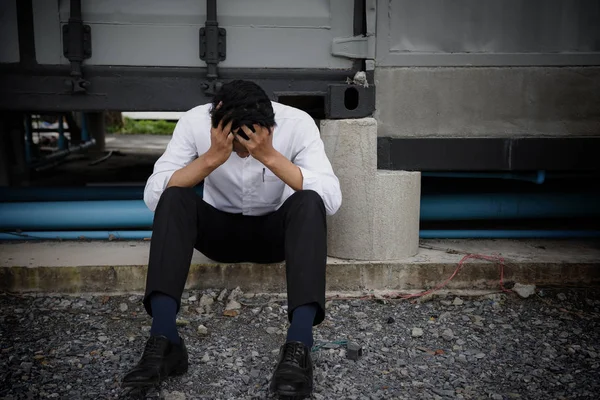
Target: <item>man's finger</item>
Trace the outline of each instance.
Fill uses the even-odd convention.
[[[249,142],[251,141],[247,140],[237,133],[235,133],[235,137],[238,142],[241,143],[247,150]]]
[[[254,133],[250,128],[244,125],[240,127],[248,137],[249,138],[251,138]]]
[[[223,131],[223,132],[226,136],[230,134],[228,133],[231,133],[232,122],[234,121],[230,121],[225,127]]]
[[[266,130],[266,128],[260,125],[256,124],[253,125],[254,129],[254,132],[258,134],[260,134],[259,133],[264,135]]]

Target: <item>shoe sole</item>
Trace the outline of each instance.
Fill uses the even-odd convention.
[[[277,391],[273,391],[274,394],[284,398],[280,399],[283,400],[300,400],[310,396],[312,393],[312,391],[300,393],[296,392]]]
[[[275,394],[278,395],[280,400],[300,400],[305,399],[310,396],[310,392],[309,394],[286,394],[280,392]]]
[[[161,379],[153,381],[137,381],[123,382],[121,385],[122,388],[140,388],[151,387],[159,384],[169,377],[182,375],[188,372],[188,367],[189,367],[187,363],[176,366],[169,374],[167,374]]]

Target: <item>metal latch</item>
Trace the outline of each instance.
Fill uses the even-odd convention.
[[[353,59],[375,59],[375,36],[364,36],[347,37],[342,37],[334,38],[332,42],[332,55],[335,56]]]
[[[62,29],[63,37],[63,54],[70,62],[71,66],[70,79],[65,82],[70,88],[72,93],[85,93],[90,83],[82,77],[82,64],[84,60],[90,58],[92,54],[91,33],[91,26],[83,24],[81,10],[81,0],[71,0],[70,5],[70,16],[67,24],[63,25]]]

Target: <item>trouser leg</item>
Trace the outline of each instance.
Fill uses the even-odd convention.
[[[326,261],[327,257],[326,216],[325,208],[322,199],[315,191],[307,191],[299,191],[288,198],[281,208],[267,218],[266,230],[270,233],[266,234],[271,240],[276,241],[278,235],[283,238],[283,247],[286,264],[286,275],[288,299],[288,316],[290,320],[294,309],[301,305],[315,303],[319,306],[314,322],[314,326],[324,321],[325,311]]]
[[[155,213],[151,243],[144,304],[147,311],[151,316],[150,295],[154,292],[159,292],[170,296],[176,300],[178,310],[189,271],[194,247],[213,260],[221,262],[231,262],[252,261],[244,259],[249,252],[249,243],[245,241],[247,221],[245,217],[220,211],[203,201],[192,188],[170,187],[163,192]]]
[[[159,292],[170,296],[175,299],[179,310],[181,297],[188,274],[198,229],[197,224],[197,195],[192,188],[169,187],[163,192],[155,212],[151,242],[145,293],[143,302],[147,312],[151,315],[150,297],[152,293]]]

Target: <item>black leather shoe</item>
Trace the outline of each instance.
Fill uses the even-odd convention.
[[[283,396],[294,398],[303,398],[308,396],[312,393],[313,387],[313,365],[309,348],[301,342],[287,342],[281,348],[279,357],[279,361],[274,372],[270,387],[271,392]]]
[[[156,385],[169,376],[183,374],[187,372],[188,368],[188,353],[184,342],[182,338],[180,344],[174,344],[164,336],[151,336],[147,342],[142,357],[136,366],[124,376],[121,387],[138,387]]]

